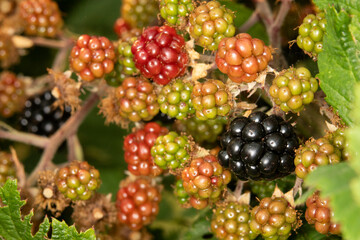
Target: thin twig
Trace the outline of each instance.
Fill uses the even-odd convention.
[[[73,41],[71,41],[67,39],[63,39],[65,42],[66,43],[64,47],[59,50],[53,62],[52,68],[54,71],[58,71],[61,72],[64,70],[66,62],[67,62],[66,59],[68,57],[68,53],[73,45]]]
[[[68,159],[68,161],[75,161],[73,160],[83,161],[83,152],[81,144],[77,136],[77,134],[73,134],[67,138]]]
[[[18,131],[7,131],[0,129],[0,139],[5,139],[13,141],[20,142],[38,147],[42,148],[46,148],[45,147],[49,141],[49,138],[45,137],[42,137],[34,134],[26,133]]]
[[[255,10],[249,18],[243,25],[238,28],[240,29],[238,29],[240,33],[242,33],[246,32],[259,21],[259,17],[258,12],[255,8]]]
[[[52,160],[62,142],[68,137],[73,134],[75,134],[79,126],[97,102],[99,98],[98,93],[93,93],[87,100],[80,110],[73,115],[57,132],[50,137],[50,140],[43,152],[41,158],[36,167],[28,179],[27,186],[32,186],[36,182],[39,172],[45,170],[51,163],[52,165],[51,159]]]
[[[35,45],[44,47],[55,48],[62,48],[66,47],[67,43],[67,41],[62,39],[63,40],[57,40],[49,39],[38,37],[29,37],[29,38],[33,43]]]
[[[302,194],[302,187],[303,179],[299,178],[300,177],[296,177],[296,179],[293,189],[293,196],[295,197],[298,192],[300,197]]]
[[[18,180],[18,184],[20,188],[23,188],[25,186],[26,182],[26,176],[23,164],[21,164],[19,160],[16,152],[14,148],[12,147],[10,147],[11,155],[12,155],[12,159],[15,165],[16,171],[16,176]]]
[[[244,183],[246,182],[244,181],[238,180],[237,183],[234,193],[234,196],[238,199],[242,193]]]

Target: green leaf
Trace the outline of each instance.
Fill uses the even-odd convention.
[[[210,225],[211,217],[213,213],[210,209],[209,211],[204,212],[201,214],[195,219],[193,224],[189,227],[187,233],[186,231],[181,239],[183,240],[202,239],[204,239],[210,240],[217,239],[213,235],[210,230]]]
[[[360,58],[359,54],[360,44],[360,26],[359,15],[357,11],[351,11],[353,8],[346,8],[347,4],[340,4],[345,2],[350,3],[350,1],[339,1],[337,5],[341,10],[327,4],[323,4],[324,1],[315,1],[325,8],[327,23],[323,46],[323,52],[319,54],[318,58],[320,85],[326,95],[326,101],[336,109],[341,117],[347,124],[351,125],[352,121],[350,114],[351,109],[354,98],[353,90],[356,82],[360,81]]]
[[[360,213],[360,207],[355,200],[350,187],[351,183],[357,176],[356,172],[350,167],[349,163],[345,162],[337,164],[319,167],[306,178],[305,183],[306,185],[315,187],[321,191],[322,196],[331,198],[331,207],[334,213],[334,220],[341,223],[343,235],[345,239],[354,240],[360,239],[359,231]]]
[[[47,239],[47,235],[50,227],[49,218],[45,218],[44,222],[40,224],[38,232],[33,237],[31,233],[32,224],[30,222],[33,212],[25,216],[23,220],[21,218],[20,208],[25,205],[25,201],[22,201],[20,197],[20,193],[17,189],[17,180],[8,180],[3,187],[0,187],[0,198],[1,198],[3,207],[0,207],[0,238],[3,238],[7,240],[32,240],[32,239],[36,240]],[[57,240],[88,240],[86,239],[94,240],[96,239],[95,234],[93,229],[90,229],[83,233],[78,233],[74,226],[69,227],[65,222],[60,222],[53,218],[52,225],[52,239]]]
[[[32,239],[44,239],[49,229],[50,225],[48,220],[45,220],[40,226],[39,232],[34,236],[32,236],[31,231],[32,224],[30,222],[31,217],[33,216],[33,212],[26,216],[25,216],[23,221],[21,218],[20,208],[25,205],[25,201],[20,200],[20,193],[17,189],[17,180],[8,180],[3,187],[0,188],[0,197],[4,206],[0,208],[0,236],[8,240],[16,240],[21,239],[25,240]]]
[[[52,234],[52,239],[55,240],[63,240],[67,239],[78,240],[94,240],[96,239],[94,231],[94,229],[88,229],[86,232],[78,233],[74,226],[70,226],[70,227],[63,221],[61,222],[55,219],[53,219],[52,224],[53,229]]]
[[[350,10],[354,12],[359,12],[356,14],[359,14],[360,12],[360,8],[359,1],[357,0],[337,0],[336,2],[332,0],[314,0],[315,4],[320,8],[323,9],[329,6],[330,5],[340,6]]]
[[[292,234],[289,239],[290,240],[334,240],[341,239],[340,237],[331,235],[332,236],[328,236],[321,234],[315,230],[314,226],[308,225],[310,224],[305,223],[301,228],[296,231],[296,234]]]

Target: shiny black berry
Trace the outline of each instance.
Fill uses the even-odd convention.
[[[248,118],[242,117],[236,118],[230,123],[229,128],[221,137],[220,142],[222,150],[218,154],[219,161],[222,166],[229,168],[240,180],[270,180],[286,176],[295,170],[294,161],[295,150],[299,145],[297,137],[294,132],[292,126],[280,117],[275,115],[269,116],[261,112],[251,113]]]

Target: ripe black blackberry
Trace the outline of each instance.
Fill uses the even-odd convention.
[[[60,127],[70,117],[71,113],[71,106],[65,106],[63,111],[59,108],[54,108],[53,104],[56,100],[49,90],[41,94],[27,100],[25,103],[25,107],[22,114],[20,118],[20,122],[21,130],[35,134],[45,136],[49,136],[56,132]]]
[[[251,114],[248,118],[244,117],[238,117],[232,121],[227,132],[222,135],[221,140],[221,144],[222,150],[218,153],[219,161],[222,166],[230,168],[237,177],[242,180],[262,180],[271,180],[285,176],[293,172],[295,168],[294,161],[295,150],[298,146],[298,140],[291,125],[278,116],[274,115],[268,116],[262,112],[257,112]]]

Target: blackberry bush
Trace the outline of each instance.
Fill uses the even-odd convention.
[[[192,159],[189,166],[183,169],[181,173],[181,177],[183,181],[183,186],[185,190],[190,196],[189,203],[190,201],[191,206],[197,209],[201,209],[205,208],[209,204],[216,203],[221,197],[231,179],[231,175],[230,171],[226,170],[220,165],[216,156],[212,155],[208,155],[206,156]]]
[[[189,15],[194,9],[194,3],[190,0],[161,0],[160,3],[160,13],[161,17],[165,19],[165,20],[168,24],[173,26],[176,25],[182,27],[184,27],[187,23],[187,19]]]
[[[296,41],[297,45],[307,53],[315,58],[323,49],[323,38],[326,32],[326,21],[324,12],[320,12],[315,15],[311,13],[304,18],[303,22],[300,26],[298,32],[299,34]]]
[[[7,118],[12,116],[16,113],[20,112],[24,106],[26,98],[25,93],[25,84],[21,79],[17,78],[15,74],[5,71],[0,74],[0,116]]]
[[[4,151],[0,151],[0,186],[1,186],[10,178],[15,178],[16,176],[15,167],[12,158],[11,154]]]
[[[99,171],[92,166],[85,162],[74,161],[62,168],[57,171],[55,179],[55,182],[58,189],[66,198],[73,200],[86,200],[90,199],[94,192],[99,188],[101,183]]]
[[[218,46],[221,40],[226,37],[233,37],[235,34],[235,27],[233,24],[234,15],[232,11],[223,6],[217,1],[202,2],[190,15],[189,19],[190,25],[190,34],[195,40],[198,45],[207,49],[214,51],[218,49]]]
[[[144,176],[156,176],[162,173],[162,169],[157,166],[153,161],[151,154],[151,149],[155,142],[157,138],[161,135],[165,135],[168,131],[167,129],[154,122],[151,122],[146,124],[143,128],[138,129],[134,131],[130,134],[125,137],[124,142],[123,148],[125,153],[124,158],[128,165],[128,170],[133,174],[137,176],[141,175]]]
[[[29,99],[25,102],[25,107],[20,117],[20,126],[22,130],[31,133],[44,136],[49,136],[56,132],[66,121],[71,115],[71,106],[65,106],[63,110],[59,107],[54,107],[53,105],[56,99],[49,90],[45,92],[35,96]]]
[[[134,55],[134,59],[135,65],[145,77],[153,79],[157,84],[164,85],[168,84],[171,80],[181,76],[185,73],[189,59],[184,47],[185,47],[185,42],[183,37],[177,34],[174,28],[167,26],[158,27],[154,26],[145,29],[140,37],[132,46],[132,52]]]
[[[160,106],[160,111],[168,115],[169,117],[179,119],[183,119],[190,115],[195,113],[192,102],[191,98],[191,94],[193,89],[193,84],[190,82],[185,82],[180,79],[178,79],[161,88],[160,92],[158,95],[158,102]]]
[[[315,170],[317,166],[321,166],[331,164],[336,164],[349,158],[349,154],[346,148],[347,142],[342,129],[335,130],[336,131],[316,140],[312,139],[303,146],[297,150],[296,155],[294,162],[296,167],[295,172],[297,176],[303,179],[307,176],[307,174]]]
[[[225,84],[219,80],[208,80],[203,83],[197,83],[194,87],[191,97],[193,105],[196,111],[196,117],[201,120],[215,119],[218,116],[226,116],[230,113],[232,97],[230,93],[228,93]]]
[[[221,145],[222,149],[218,155],[221,165],[230,169],[240,180],[262,180],[271,180],[288,175],[295,170],[294,161],[295,150],[298,146],[298,140],[291,125],[278,116],[274,115],[268,116],[262,112],[253,112],[248,118],[244,117],[239,117],[232,120],[226,133],[221,136]]]
[[[258,234],[253,233],[249,226],[250,216],[250,210],[249,205],[242,204],[237,202],[228,202],[222,206],[218,206],[214,211],[211,222],[211,231],[215,234],[216,238],[220,240],[231,239],[239,239],[243,240],[247,239],[251,240],[256,238]]]
[[[236,83],[249,82],[255,81],[259,74],[267,68],[268,64],[272,59],[272,54],[270,48],[264,44],[262,40],[256,38],[252,38],[249,34],[245,33],[240,33],[234,37],[226,38],[222,39],[219,45],[218,51],[216,53],[216,59],[215,59],[217,66],[221,72],[227,74],[231,81]]]
[[[275,103],[285,112],[290,111],[296,113],[301,111],[304,107],[304,105],[310,104],[314,99],[314,94],[318,89],[318,83],[316,79],[312,77],[310,71],[304,67],[298,68],[292,68],[288,69],[274,79],[272,84],[269,90],[269,92]]]
[[[151,154],[154,159],[154,163],[158,166],[163,169],[168,169],[175,170],[184,166],[185,162],[186,164],[190,157],[191,144],[187,136],[180,135],[173,131],[170,131],[167,135],[163,136],[159,136],[156,140],[151,150]]]
[[[110,73],[114,68],[114,62],[116,57],[114,47],[111,41],[105,37],[101,37],[91,36],[84,34],[79,37],[76,43],[76,45],[72,48],[70,56],[70,66],[72,70],[78,74],[82,80],[90,82],[96,79],[102,78],[106,74]]]
[[[157,215],[159,211],[159,203],[161,199],[160,191],[158,187],[154,186],[148,179],[144,178],[139,178],[128,183],[121,187],[117,194],[116,205],[118,212],[117,218],[120,223],[125,224],[132,230],[136,231],[140,229],[144,226],[150,224],[154,220]]]
[[[334,214],[329,205],[329,199],[320,198],[320,192],[316,192],[306,200],[306,206],[307,208],[305,214],[306,221],[310,224],[313,224],[316,230],[317,231],[322,234],[332,234],[341,235],[341,228],[340,224],[332,222],[332,219]]]
[[[20,2],[19,6],[19,10],[20,16],[24,23],[25,34],[30,35],[53,38],[57,36],[63,24],[60,11],[56,2],[51,0],[25,0]]]
[[[261,200],[259,205],[253,208],[251,212],[250,226],[250,230],[255,234],[260,234],[265,240],[276,239],[287,239],[291,235],[291,231],[297,227],[297,214],[296,210],[292,207],[286,199],[282,197],[275,197],[273,198],[265,198]]]
[[[121,15],[128,24],[133,28],[144,28],[144,27],[156,25],[157,21],[157,15],[159,11],[158,4],[158,0],[123,0],[121,8]]]

